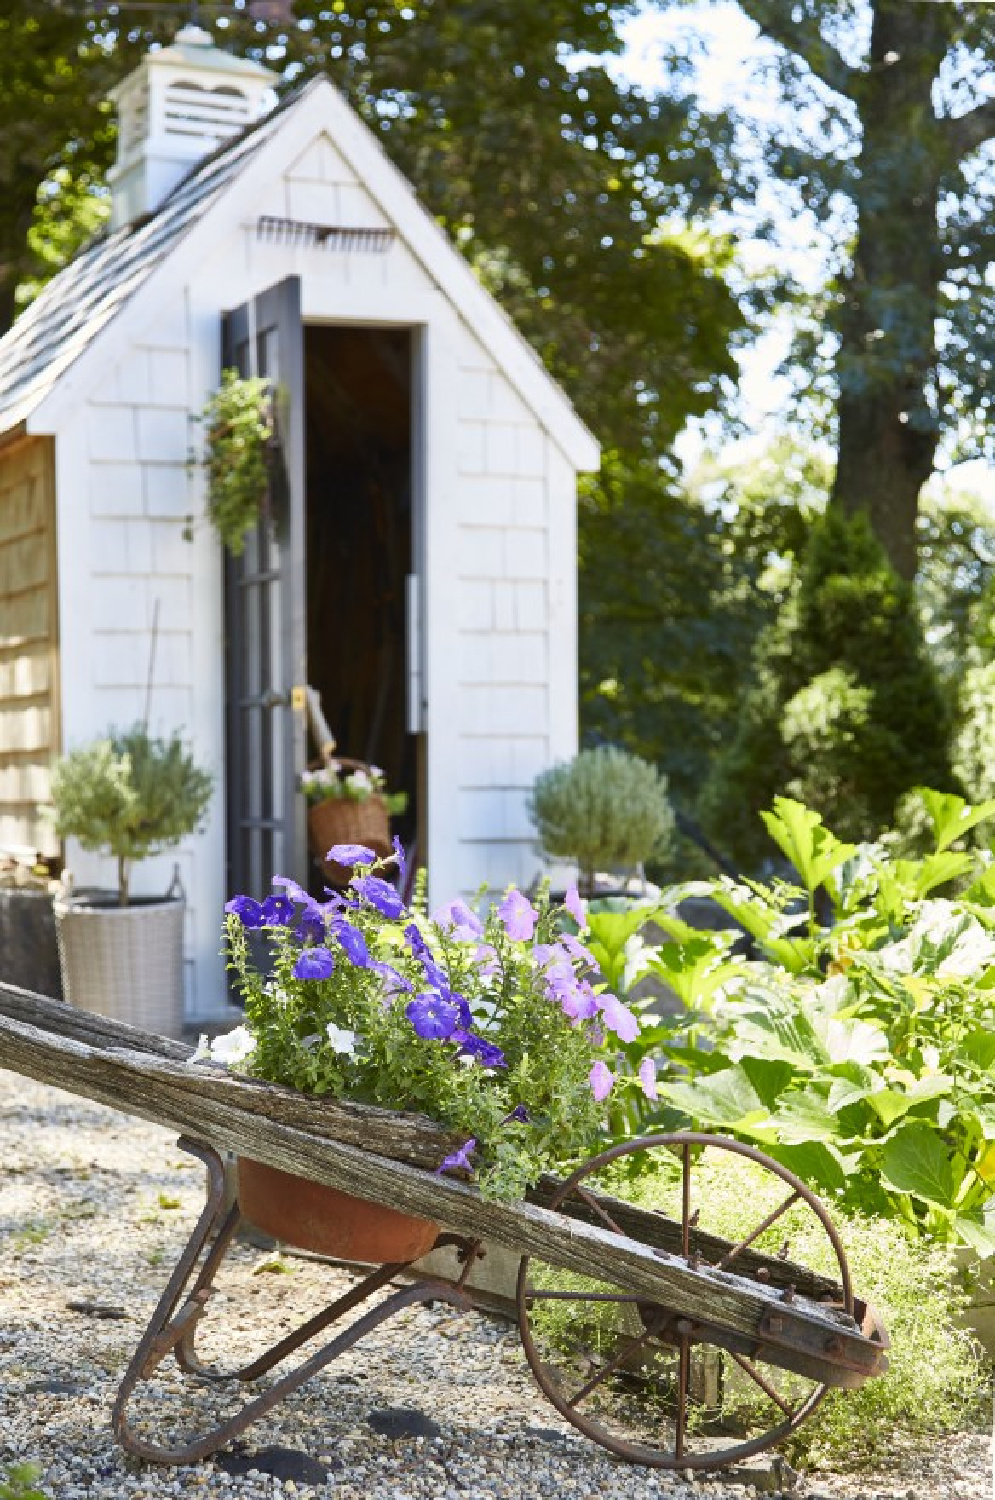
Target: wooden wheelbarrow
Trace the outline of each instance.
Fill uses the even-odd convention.
[[[434,1171],[454,1139],[426,1118],[308,1096],[190,1062],[190,1047],[0,984],[0,1066],[180,1131],[182,1147],[202,1159],[208,1168],[208,1200],[121,1382],[111,1422],[124,1448],[147,1460],[176,1464],[207,1458],[392,1314],[419,1302],[441,1300],[472,1308],[471,1270],[490,1242],[520,1255],[515,1302],[524,1352],[541,1391],[569,1423],[624,1459],[666,1469],[706,1469],[726,1466],[779,1442],[805,1422],[830,1388],[854,1388],[887,1369],[887,1336],[873,1310],[854,1295],[842,1246],[825,1209],[800,1179],[756,1150],[718,1137],[681,1133],[640,1138],[596,1157],[565,1180],[544,1179],[523,1203],[484,1201],[473,1187]],[[263,1355],[235,1371],[202,1364],[194,1346],[216,1279],[242,1216],[237,1203],[225,1212],[223,1150],[440,1224],[439,1244],[455,1245],[464,1269],[451,1281],[397,1263],[380,1266]],[[387,1291],[343,1330],[247,1400],[234,1418],[167,1445],[136,1434],[127,1416],[133,1396],[167,1356],[199,1378],[256,1383],[301,1347]],[[773,1205],[734,1241],[707,1231],[709,1153],[742,1175],[744,1199],[770,1204],[757,1184],[777,1187]],[[666,1214],[631,1205],[617,1195],[626,1170],[650,1153],[673,1184],[674,1211]],[[793,1262],[785,1234],[802,1214],[825,1240],[827,1273]]]

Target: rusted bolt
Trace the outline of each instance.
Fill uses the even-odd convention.
[[[698,1326],[694,1321],[684,1318],[677,1320],[674,1326],[677,1333],[682,1336],[690,1336],[697,1332]]]
[[[770,1270],[766,1267],[759,1267],[756,1272],[756,1280],[763,1282],[768,1282],[770,1279]]]
[[[843,1342],[838,1336],[830,1336],[825,1342],[825,1352],[832,1354],[838,1354],[843,1352]]]
[[[782,1301],[786,1303],[793,1303],[796,1289],[794,1283],[789,1283],[784,1289],[782,1295]]]
[[[775,1335],[781,1333],[784,1325],[783,1320],[779,1315],[773,1315],[768,1319],[767,1326],[767,1331]]]
[[[701,1263],[701,1256],[696,1252],[691,1252],[687,1258],[687,1264],[689,1269],[693,1271],[699,1270]]]

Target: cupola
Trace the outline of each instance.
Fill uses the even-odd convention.
[[[210,34],[192,23],[181,28],[171,46],[147,53],[143,62],[108,95],[118,109],[118,157],[107,178],[112,190],[112,227],[118,228],[154,211],[196,163],[273,107],[276,75],[253,60],[235,57],[215,46]]]

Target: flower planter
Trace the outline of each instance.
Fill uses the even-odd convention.
[[[124,908],[117,904],[116,896],[101,893],[58,898],[53,902],[64,998],[81,1009],[173,1038],[180,1038],[184,1020],[182,942],[185,904],[182,899],[134,901]]]
[[[381,1264],[416,1260],[432,1248],[440,1231],[437,1225],[240,1156],[238,1163],[238,1200],[243,1214],[258,1228],[280,1242],[337,1259]]]
[[[384,799],[375,794],[359,802],[342,797],[332,797],[313,804],[308,808],[308,830],[311,853],[321,865],[329,882],[339,886],[346,886],[354,872],[351,868],[325,859],[327,853],[335,844],[358,844],[371,848],[380,859],[392,854],[389,813]]]

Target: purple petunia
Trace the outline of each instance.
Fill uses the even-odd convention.
[[[503,1118],[502,1124],[514,1121],[521,1123],[527,1123],[531,1120],[527,1109],[523,1104],[519,1104],[507,1115]]]
[[[497,952],[493,946],[485,943],[480,945],[475,949],[473,957],[475,966],[482,977],[490,977],[499,972]]]
[[[571,886],[565,894],[563,904],[565,908],[577,923],[579,929],[583,930],[587,924],[587,912],[584,904],[580,897],[576,886]]]
[[[275,926],[287,926],[294,920],[295,908],[294,902],[285,896],[270,895],[262,904],[261,911],[264,925]]]
[[[459,1024],[460,1016],[458,1008],[452,1001],[437,993],[429,991],[420,994],[406,1006],[405,1013],[418,1036],[424,1039],[444,1040],[452,1036]]]
[[[453,1032],[451,1039],[460,1043],[460,1055],[474,1058],[485,1068],[507,1067],[505,1056],[500,1048],[473,1032],[460,1028]]]
[[[471,1137],[464,1144],[453,1153],[445,1157],[440,1165],[436,1170],[437,1175],[448,1170],[458,1169],[472,1172],[473,1168],[469,1158],[475,1152],[477,1143],[475,1138]]]
[[[411,922],[404,929],[404,938],[414,957],[421,959],[426,956],[431,957],[431,951],[416,923]]]
[[[582,963],[587,967],[596,968],[596,961],[592,953],[573,934],[564,933],[559,936],[559,943],[575,961]]]
[[[346,920],[338,918],[332,921],[331,930],[347,957],[354,966],[361,968],[370,967],[371,962],[363,933]]]
[[[644,1093],[648,1099],[654,1102],[658,1100],[657,1081],[657,1069],[654,1060],[649,1057],[645,1057],[639,1066],[638,1075]]]
[[[532,938],[538,918],[538,913],[524,895],[516,889],[511,889],[497,909],[497,914],[504,925],[509,937],[517,941],[527,941]]]
[[[344,843],[333,846],[325,856],[326,860],[345,866],[367,865],[373,863],[376,859],[376,854],[374,850],[365,845]]]
[[[352,888],[383,915],[390,919],[395,919],[400,916],[404,908],[401,897],[391,884],[379,877],[370,875],[362,877],[354,877],[351,883]]]
[[[312,947],[301,951],[293,970],[294,977],[303,980],[321,980],[329,978],[334,970],[335,962],[331,953],[325,947]]]
[[[399,888],[403,891],[405,886],[405,882],[407,869],[407,863],[402,843],[399,836],[395,834],[392,839],[393,848],[398,867],[398,880]]]
[[[483,927],[477,916],[462,899],[456,898],[433,914],[433,921],[444,930],[448,931],[456,940],[470,941],[483,935]]]
[[[245,928],[254,929],[261,927],[264,923],[263,910],[263,905],[249,896],[238,895],[225,904],[225,912],[237,916]]]
[[[602,1102],[611,1091],[614,1081],[614,1075],[603,1061],[597,1060],[590,1070],[589,1079],[593,1095],[596,1102]]]

